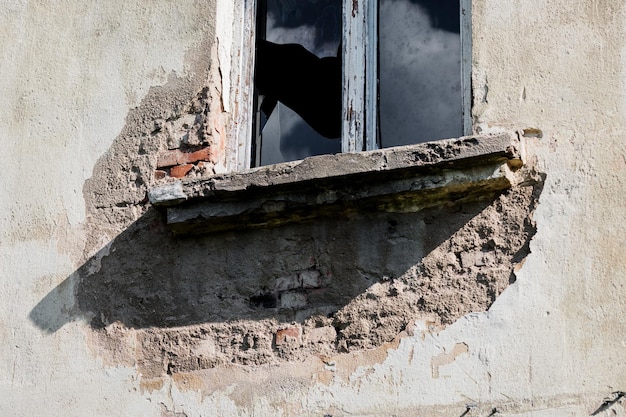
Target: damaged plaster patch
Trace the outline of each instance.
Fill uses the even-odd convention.
[[[187,417],[187,414],[183,412],[178,413],[180,412],[170,411],[170,410],[165,404],[161,403],[160,405],[161,409],[161,417]]]
[[[528,253],[528,243],[535,231],[532,215],[541,191],[539,181],[527,181],[500,195],[487,195],[483,200],[451,204],[410,213],[340,213],[334,217],[274,228],[183,238],[171,236],[160,213],[151,208],[145,193],[158,180],[157,167],[164,152],[207,149],[212,158],[193,165],[189,175],[213,174],[224,167],[226,113],[221,99],[219,67],[198,69],[196,80],[171,77],[165,86],[152,88],[139,107],[128,114],[126,127],[97,165],[83,192],[88,203],[88,243],[84,252],[91,257],[75,274],[76,315],[91,321],[90,340],[94,353],[112,365],[136,366],[145,390],[161,389],[165,377],[234,366],[287,365],[312,360],[330,373],[335,362],[355,354],[354,367],[362,360],[384,361],[387,348],[408,332],[418,318],[435,317],[435,325],[444,326],[471,312],[486,311],[505,288],[514,280],[513,269]],[[216,45],[209,49],[215,63],[219,53]],[[110,240],[103,248],[103,236]]]
[[[77,290],[80,309],[93,317],[93,347],[109,363],[135,363],[146,390],[159,389],[165,376],[239,365],[248,366],[300,362],[317,356],[330,373],[341,354],[377,351],[410,331],[416,320],[434,317],[433,326],[444,327],[471,312],[486,311],[505,288],[515,280],[514,271],[529,252],[528,243],[536,231],[532,217],[540,192],[540,185],[531,181],[490,200],[425,210],[418,213],[381,213],[320,221],[276,229],[177,239],[167,233],[158,214],[150,211],[114,241],[112,248],[125,255],[104,257],[100,273],[85,279]],[[433,372],[447,360],[442,357],[440,363],[433,363]],[[376,356],[382,363],[386,354]]]
[[[536,203],[532,187],[521,187],[501,196],[449,238],[437,247],[399,278],[375,284],[349,304],[334,315],[333,324],[338,330],[337,345],[338,350],[371,349],[391,339],[424,315],[438,317],[440,325],[448,325],[469,312],[486,311],[496,298],[514,279],[513,270],[516,264],[522,261],[528,252],[527,243],[535,232],[531,214]]]
[[[147,210],[147,187],[156,181],[156,173],[160,155],[170,149],[191,149],[202,146],[217,154],[223,149],[223,123],[224,113],[215,109],[215,93],[210,88],[200,86],[188,79],[179,79],[172,76],[166,85],[152,88],[140,106],[129,113],[126,125],[107,153],[99,160],[94,169],[94,175],[86,183],[83,192],[87,203],[89,240],[84,253],[90,253],[100,247],[103,236],[111,238],[142,216]],[[214,173],[213,164],[208,162],[194,167],[190,175],[204,175]]]
[[[218,0],[216,7],[216,41],[219,63],[218,67],[221,77],[222,105],[225,112],[231,112],[230,106],[231,102],[230,98],[231,72],[230,64],[231,60],[231,47],[234,43],[232,22],[236,21],[234,15],[234,8],[236,4],[230,0]]]
[[[443,366],[451,364],[455,361],[457,357],[469,351],[469,347],[464,343],[457,343],[449,354],[445,352],[432,358],[431,363],[432,373],[432,377],[436,379],[439,378],[440,374],[439,369]]]

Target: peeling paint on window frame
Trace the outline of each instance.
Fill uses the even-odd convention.
[[[369,1],[343,0],[343,45],[342,50],[344,66],[343,77],[342,152],[356,152],[379,149],[377,137],[377,70],[378,29],[377,24],[378,3]],[[254,96],[253,90],[254,78],[257,7],[257,0],[218,0],[218,20],[226,17],[234,23],[217,32],[218,42],[226,33],[233,46],[231,66],[221,71],[229,71],[231,79],[232,114],[229,144],[227,146],[227,158],[226,169],[230,172],[242,171],[251,168],[253,148],[252,130],[254,114],[253,106]],[[460,0],[461,74],[461,86],[463,135],[471,135],[473,131],[471,115],[471,87],[472,33],[471,0]]]

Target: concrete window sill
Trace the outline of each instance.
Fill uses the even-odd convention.
[[[236,229],[267,227],[342,213],[379,210],[408,212],[458,201],[468,201],[495,194],[512,186],[511,168],[518,169],[522,163],[517,152],[516,139],[507,133],[495,136],[471,136],[366,152],[316,156],[297,161],[256,168],[247,171],[172,182],[150,188],[148,195],[152,204],[165,210],[168,225],[175,234],[197,234]]]

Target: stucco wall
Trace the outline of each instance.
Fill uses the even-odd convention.
[[[1,90],[0,121],[0,296],[0,416],[116,416],[301,416],[416,416],[463,415],[468,404],[476,404],[464,415],[558,416],[626,415],[621,401],[600,407],[613,391],[626,391],[625,260],[626,6],[617,1],[563,0],[473,1],[473,75],[475,131],[483,133],[520,131],[529,182],[502,196],[428,212],[355,215],[257,232],[231,232],[215,237],[173,238],[145,199],[146,188],[154,183],[159,153],[168,147],[166,131],[178,136],[188,115],[195,115],[191,128],[207,146],[222,149],[229,105],[222,105],[217,58],[214,3],[190,1],[80,2],[12,1],[0,11]],[[253,310],[247,298],[288,283],[290,279],[305,288],[312,308],[302,305],[283,311]],[[463,290],[473,276],[490,277],[481,292]],[[488,247],[491,259],[462,256]],[[421,300],[392,297],[423,290]],[[330,298],[311,291],[330,287]],[[218,156],[207,169],[221,170]],[[461,279],[434,281],[437,275]],[[320,314],[334,317],[314,322]],[[315,346],[306,345],[317,334]]]

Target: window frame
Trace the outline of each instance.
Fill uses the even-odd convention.
[[[378,32],[377,21],[378,1],[343,0],[343,50],[343,64],[342,153],[358,152],[378,149],[378,125],[376,107],[378,103],[377,76]],[[231,121],[231,143],[227,144],[226,171],[242,171],[251,168],[253,152],[254,86],[255,51],[257,23],[257,0],[217,0],[223,9],[229,9],[234,21],[239,22],[232,34],[233,48],[233,65],[231,69],[231,79],[235,80],[231,90],[234,101],[233,119]],[[460,0],[461,88],[463,136],[473,134],[471,115],[471,83],[472,35],[471,0]]]

